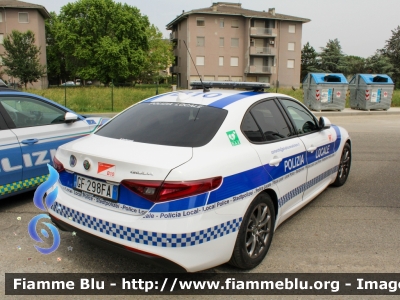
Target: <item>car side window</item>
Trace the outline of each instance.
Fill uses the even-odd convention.
[[[263,134],[260,129],[257,125],[253,117],[250,113],[251,112],[247,112],[244,117],[241,127],[243,133],[250,141],[255,142],[264,142],[265,140]]]
[[[296,128],[298,134],[306,134],[312,132],[318,131],[319,128],[316,120],[308,110],[298,103],[294,101],[286,99],[280,99],[282,105],[286,108],[292,119]]]
[[[289,127],[274,100],[268,100],[260,103],[254,106],[250,111],[246,113],[242,123],[242,129],[243,133],[247,136],[250,141],[258,142],[273,141],[289,137],[291,134]]]
[[[0,99],[0,102],[4,109],[11,119],[17,128],[22,128],[27,127],[49,125],[53,124],[64,123],[65,121],[64,119],[65,111],[36,99],[20,97],[4,97]]]

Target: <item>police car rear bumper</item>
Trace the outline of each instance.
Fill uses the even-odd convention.
[[[49,213],[49,215],[52,221],[59,229],[63,231],[76,232],[78,236],[93,243],[102,247],[125,255],[135,259],[139,261],[145,261],[156,265],[163,268],[168,269],[168,271],[181,272],[186,272],[186,270],[181,266],[169,260],[162,257],[133,248],[124,246],[120,244],[98,237],[71,225],[66,223]]]
[[[129,252],[139,253],[152,256],[151,260],[161,260],[159,258],[172,262],[189,272],[195,272],[213,267],[228,262],[231,257],[242,218],[236,214],[234,216],[230,210],[227,215],[222,210],[224,206],[219,210],[212,210],[198,215],[179,218],[169,218],[164,220],[154,219],[149,219],[139,216],[122,213],[81,201],[60,189],[56,201],[48,210],[56,223],[69,230],[89,234],[99,241],[103,240],[110,244]],[[247,204],[243,202],[237,202],[234,206]],[[62,226],[61,222],[65,223],[69,226]]]

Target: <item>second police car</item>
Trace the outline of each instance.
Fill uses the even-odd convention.
[[[177,266],[191,272],[209,268],[228,262],[240,268],[249,269],[258,265],[266,255],[276,228],[330,185],[342,186],[348,177],[351,163],[351,142],[348,132],[339,126],[331,125],[328,119],[321,116],[319,120],[300,102],[286,95],[258,92],[263,84],[240,83],[236,85],[255,89],[247,91],[213,89],[209,91],[189,90],[158,95],[132,106],[121,113],[93,134],[59,147],[53,163],[59,174],[59,194],[49,213],[54,222],[61,228],[77,232],[82,236],[149,258]],[[204,84],[219,86],[216,82]]]
[[[48,99],[36,95],[7,88],[4,83],[0,80],[0,200],[7,197],[33,189],[46,180],[48,176],[47,164],[52,163],[52,159],[59,145],[89,134],[108,119],[97,118],[86,118]]]

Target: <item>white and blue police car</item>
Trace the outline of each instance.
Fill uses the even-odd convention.
[[[107,119],[95,118],[86,118],[48,99],[36,95],[7,88],[4,83],[0,85],[0,199],[8,197],[23,192],[34,189],[48,177],[47,163],[52,163],[52,159],[59,145],[89,134]]]
[[[81,236],[118,249],[192,272],[209,268],[228,262],[240,268],[249,269],[258,265],[266,255],[276,228],[330,185],[341,186],[347,181],[351,162],[351,142],[348,132],[341,127],[332,125],[327,118],[322,117],[318,120],[302,103],[286,95],[259,91],[267,85],[258,83],[232,83],[204,82],[203,86],[213,86],[211,90],[188,90],[157,95],[132,106],[122,112],[92,134],[59,147],[54,159],[54,165],[59,174],[59,192],[56,201],[48,210],[53,222],[63,229],[76,232]],[[218,89],[213,87],[231,87],[253,89],[248,91]]]

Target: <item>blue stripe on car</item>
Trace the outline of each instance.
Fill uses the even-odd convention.
[[[341,133],[339,127],[335,125],[332,125],[332,127],[335,131],[337,135],[337,138],[335,142],[335,152],[339,149],[341,142]]]
[[[335,130],[337,134],[337,140],[333,143],[329,143],[319,147],[312,153],[306,151],[284,158],[278,166],[270,166],[269,164],[255,168],[229,176],[223,178],[223,182],[219,188],[211,192],[190,197],[163,203],[154,203],[130,191],[121,185],[120,188],[119,203],[142,209],[150,209],[150,211],[155,213],[181,211],[209,205],[234,196],[245,193],[261,186],[308,165],[323,158],[333,154],[339,149],[341,138],[340,129],[336,126],[332,126]],[[279,199],[280,206],[286,203],[291,199],[337,171],[337,165],[316,177],[297,187]],[[304,158],[304,163],[293,165],[288,171],[285,162],[296,159],[301,156]],[[329,150],[322,156],[316,158],[316,152],[322,148],[329,146]],[[73,183],[62,180],[63,176],[60,176],[61,183],[66,186],[74,188]]]
[[[209,104],[208,106],[210,106],[218,108],[223,108],[233,103],[248,97],[250,96],[259,95],[259,93],[255,92],[242,92],[244,93],[240,93],[232,95],[229,96],[218,100]]]
[[[156,204],[152,210],[151,208],[151,212],[167,212],[185,210],[206,205],[208,193],[203,193],[205,194],[202,194],[187,198],[174,201],[171,201],[163,203]]]

